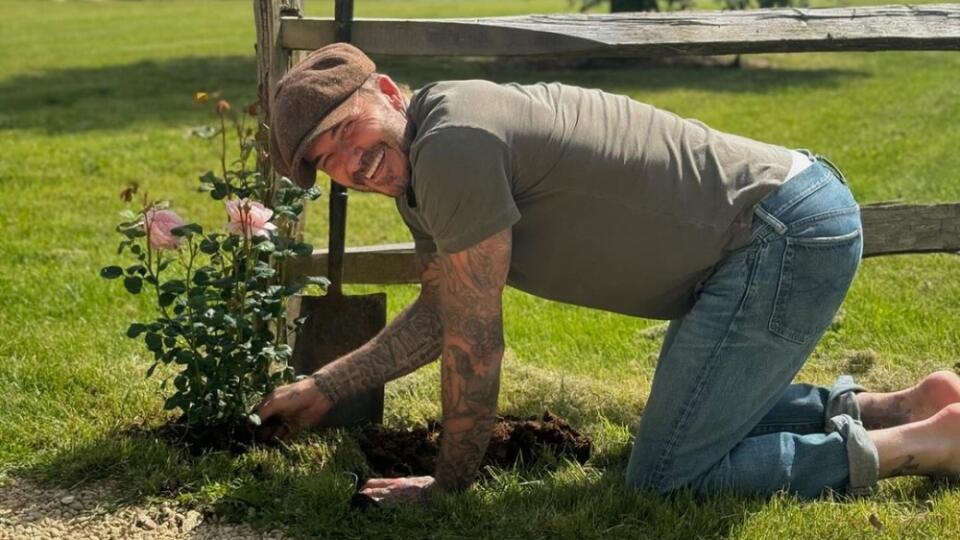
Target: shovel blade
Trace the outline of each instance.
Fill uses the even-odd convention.
[[[362,346],[382,330],[386,323],[386,293],[362,295],[299,296],[291,299],[292,316],[296,318],[307,317],[293,344],[293,367],[297,374],[309,375],[325,365]],[[347,398],[333,407],[324,422],[324,427],[341,427],[383,422],[384,388],[381,387]]]

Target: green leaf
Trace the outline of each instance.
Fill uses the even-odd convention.
[[[126,274],[131,275],[137,274],[143,276],[147,274],[147,270],[145,266],[138,264],[130,266],[125,269]]]
[[[138,227],[131,227],[129,228],[120,229],[119,232],[129,239],[133,239],[143,237],[147,235],[142,228]]]
[[[199,246],[202,253],[209,254],[213,254],[217,252],[220,248],[220,244],[216,241],[212,239],[208,238],[203,238]]]
[[[147,369],[145,377],[147,378],[151,377],[159,363],[160,362],[155,362]]]
[[[127,291],[133,294],[137,294],[141,292],[142,288],[142,279],[137,276],[127,276],[124,280],[124,285]]]
[[[201,126],[195,126],[190,129],[190,135],[198,138],[205,139],[210,139],[217,136],[219,133],[219,129],[209,125],[203,125]]]
[[[184,397],[180,394],[176,394],[166,400],[164,404],[164,410],[172,410],[179,407],[184,403]]]
[[[192,353],[185,349],[179,349],[176,354],[176,359],[177,363],[185,365],[193,361],[194,357]]]
[[[268,240],[264,240],[256,244],[254,247],[255,250],[261,252],[270,252],[274,251],[276,247],[274,243]]]
[[[229,195],[229,187],[226,183],[219,182],[214,185],[214,189],[210,193],[211,197],[216,200],[221,200],[225,198]]]
[[[305,283],[313,285],[318,285],[324,288],[330,285],[330,281],[327,277],[321,276],[308,276]]]
[[[131,323],[126,332],[127,337],[132,338],[136,338],[143,333],[147,331],[146,325],[138,323]]]
[[[305,243],[294,244],[291,248],[296,255],[303,257],[311,256],[313,252],[313,246],[309,244]]]
[[[202,174],[199,178],[200,181],[204,183],[216,183],[220,180],[213,171],[209,170]]]
[[[145,343],[150,351],[156,352],[162,350],[162,339],[160,335],[154,332],[148,332],[144,338]]]
[[[180,294],[185,293],[187,289],[186,285],[183,280],[171,280],[166,282],[160,286],[160,291],[176,294]]]
[[[258,427],[262,425],[262,422],[258,414],[252,413],[254,414],[251,414],[247,415],[247,420],[253,425]]]
[[[171,229],[171,233],[175,236],[184,237],[188,237],[194,234],[203,234],[203,229],[199,224],[193,223],[189,223],[184,225]]]
[[[115,279],[119,277],[123,274],[123,269],[118,266],[108,266],[100,269],[100,277],[107,279]]]
[[[199,286],[203,286],[207,285],[210,281],[210,277],[208,272],[202,270],[198,270],[193,277],[193,281],[195,285]]]
[[[158,299],[158,302],[161,307],[167,307],[171,305],[174,301],[178,295],[171,293],[161,293]]]

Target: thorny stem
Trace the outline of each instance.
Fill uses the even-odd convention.
[[[189,257],[186,265],[185,294],[187,301],[187,318],[191,325],[194,320],[194,312],[189,300],[190,285],[192,277],[192,270],[198,248],[194,245],[192,235],[187,238],[188,244]],[[199,360],[200,354],[191,339],[184,337],[194,354],[194,368],[197,378],[202,381],[201,374],[199,367]],[[209,384],[209,379],[202,384],[203,388],[201,395],[206,395]]]
[[[220,128],[221,138],[221,153],[220,157],[222,173],[222,177],[225,183],[229,186],[229,182],[227,180],[226,155],[226,140],[225,119],[224,112],[218,110],[218,115],[220,119],[221,129]]]

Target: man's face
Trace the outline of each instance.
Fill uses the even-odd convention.
[[[389,92],[397,87],[386,77],[386,82],[380,81],[381,92],[362,92],[350,98],[354,103],[352,114],[343,121],[317,136],[303,157],[336,182],[346,187],[362,191],[377,192],[396,198],[404,193],[409,182],[409,164],[407,154],[410,142],[405,140],[407,122],[404,103],[398,89],[394,96]]]

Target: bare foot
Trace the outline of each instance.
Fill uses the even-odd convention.
[[[860,392],[857,396],[861,411],[862,420],[866,429],[880,429],[924,420],[931,417],[948,405],[960,402],[960,377],[950,371],[938,371],[929,375],[915,386],[897,392],[887,393]]]
[[[946,406],[927,419],[917,422],[884,429],[870,431],[869,434],[876,446],[880,463],[879,472],[881,478],[908,475],[960,475],[960,403],[954,403]]]

